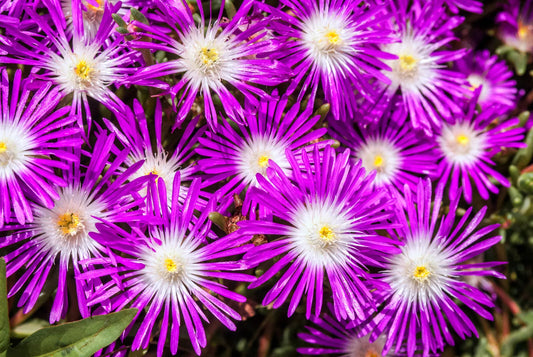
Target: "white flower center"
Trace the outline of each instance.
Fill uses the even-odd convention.
[[[217,36],[217,27],[211,28],[205,29],[205,35],[203,28],[197,28],[190,31],[183,40],[183,51],[181,54],[181,59],[177,62],[179,67],[183,67],[186,77],[191,80],[193,87],[198,88],[206,87],[215,88],[221,85],[220,80],[230,80],[236,77],[239,69],[235,68],[233,59],[238,56],[232,48],[236,45],[228,38]]]
[[[348,259],[348,252],[351,247],[358,245],[354,237],[362,233],[355,231],[352,226],[352,220],[345,216],[343,208],[336,205],[322,202],[314,202],[303,205],[294,213],[291,221],[293,226],[289,235],[291,239],[291,243],[298,255],[308,263],[314,266],[324,266],[334,264],[338,266],[347,264]]]
[[[449,268],[450,258],[442,251],[443,247],[438,245],[437,239],[433,240],[422,238],[409,240],[402,249],[402,253],[392,257],[389,270],[384,272],[386,282],[390,284],[392,289],[403,297],[412,301],[424,301],[435,296],[439,296],[446,287],[446,281],[451,273],[451,269]]]
[[[437,139],[440,149],[444,154],[448,161],[461,165],[466,165],[475,162],[480,158],[484,151],[486,140],[484,133],[473,128],[470,123],[465,122],[452,125],[446,124],[443,126],[441,135]]]
[[[155,243],[150,247],[143,247],[141,250],[140,259],[145,266],[141,273],[146,284],[151,289],[158,295],[162,297],[167,298],[181,290],[191,286],[202,267],[200,263],[201,258],[195,250],[195,244],[192,239],[188,238],[177,232],[156,230],[151,233],[156,239],[161,241],[161,245]]]
[[[381,335],[372,343],[369,342],[369,335],[359,338],[355,334],[352,338],[347,340],[345,349],[345,353],[342,357],[379,357],[382,355],[382,351],[386,341],[385,335]]]
[[[15,174],[24,170],[33,153],[34,143],[32,139],[28,137],[25,130],[21,126],[17,126],[16,123],[4,123],[0,122],[0,178],[11,177]]]
[[[374,182],[378,185],[390,183],[397,173],[401,165],[402,161],[400,150],[396,148],[393,144],[388,141],[378,138],[374,139],[368,139],[366,143],[362,144],[357,153],[357,157],[361,159],[363,167],[369,172],[375,170],[376,174]]]
[[[383,73],[391,79],[393,89],[401,87],[402,91],[413,92],[417,92],[421,88],[427,85],[431,85],[435,74],[435,69],[441,67],[435,61],[431,55],[433,48],[425,42],[423,37],[413,35],[411,30],[407,30],[406,34],[401,38],[401,42],[387,44],[382,47],[382,50],[399,56],[397,60],[385,60],[384,62],[391,67],[392,71],[384,71]]]
[[[490,83],[483,77],[478,74],[470,74],[467,78],[467,80],[470,85],[470,90],[474,91],[480,86],[482,86],[480,95],[479,96],[479,102],[485,102],[490,96]]]
[[[266,175],[269,160],[272,160],[286,172],[290,169],[290,165],[286,157],[285,152],[286,145],[274,139],[266,137],[257,137],[255,138],[248,138],[239,149],[239,156],[237,160],[237,163],[240,174],[248,184],[257,185],[256,174]]]
[[[354,51],[351,47],[353,41],[351,40],[352,34],[347,23],[346,19],[339,14],[317,10],[310,18],[302,20],[302,37],[303,43],[309,55],[317,64],[323,68],[328,68],[331,70],[331,65],[336,62],[340,61],[348,54]]]
[[[128,158],[128,162],[131,164],[144,160],[143,165],[134,173],[130,176],[130,180],[133,180],[137,178],[151,174],[153,174],[164,180],[167,191],[167,195],[172,196],[172,190],[174,175],[181,168],[175,156],[167,157],[167,153],[159,151],[154,154],[147,154],[146,156],[132,155]],[[146,188],[140,193],[142,194],[146,194]]]
[[[103,204],[96,200],[91,199],[89,193],[80,189],[69,186],[60,190],[59,194],[60,198],[55,202],[55,206],[51,209],[43,207],[37,206],[34,221],[36,234],[34,239],[38,241],[52,254],[60,254],[61,259],[68,259],[72,256],[76,259],[90,258],[92,252],[98,250],[99,245],[89,236],[89,232],[95,232],[96,217],[105,218],[104,208]]]

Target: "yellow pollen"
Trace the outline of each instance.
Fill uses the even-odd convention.
[[[78,215],[73,213],[65,213],[59,217],[59,219],[57,223],[63,234],[75,235],[78,231],[80,227],[80,219]]]
[[[5,142],[0,142],[0,154],[6,152],[7,150],[7,144],[6,146]]]
[[[399,57],[400,65],[401,69],[405,71],[412,71],[415,67],[417,63],[417,61],[413,56],[409,55],[402,55]]]
[[[335,45],[339,43],[341,39],[340,38],[339,34],[334,30],[329,30],[325,35],[325,37],[330,44]]]
[[[169,258],[166,258],[164,262],[165,267],[169,273],[176,273],[178,270],[178,264],[173,260]]]
[[[267,167],[268,165],[269,157],[267,155],[263,155],[259,157],[258,161],[258,165],[263,168]]]
[[[469,143],[469,139],[466,135],[462,134],[461,134],[456,137],[457,143],[458,143],[463,146],[467,145]]]
[[[80,60],[77,65],[74,69],[75,74],[80,78],[85,81],[89,79],[90,74],[92,70],[85,60]]]
[[[334,232],[327,226],[323,226],[319,231],[319,235],[321,239],[327,243],[332,243],[336,236]]]
[[[151,170],[150,173],[151,174],[158,176],[159,176],[159,173],[158,172],[155,168]]]
[[[370,349],[366,351],[365,356],[366,357],[379,357],[378,352],[377,354],[373,348],[370,348]]]
[[[219,58],[219,54],[217,50],[212,48],[202,47],[200,55],[201,59],[204,64],[209,66],[215,63]]]
[[[418,280],[420,282],[424,282],[430,275],[430,271],[424,266],[417,266],[413,274],[414,279]]]
[[[102,10],[102,0],[94,0],[92,1],[97,3],[97,6],[95,6],[87,2],[87,4],[86,4],[88,9],[91,10],[95,11]]]
[[[517,34],[520,39],[525,39],[528,35],[530,31],[529,32],[529,27],[531,26],[525,25],[520,21],[519,21],[518,25],[518,29]]]
[[[384,160],[382,156],[381,155],[377,155],[374,160],[374,166],[376,167],[380,167],[384,164]]]

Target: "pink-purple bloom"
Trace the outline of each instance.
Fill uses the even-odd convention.
[[[8,293],[9,297],[21,292],[17,305],[27,314],[34,306],[46,282],[50,281],[52,275],[57,274],[57,288],[50,314],[50,323],[57,322],[66,315],[68,305],[67,282],[68,272],[72,271],[75,278],[85,269],[79,266],[79,261],[93,257],[101,258],[107,255],[107,248],[91,238],[90,234],[96,232],[96,225],[99,220],[115,222],[132,222],[140,220],[140,211],[134,209],[141,207],[144,203],[136,192],[142,187],[142,179],[124,184],[131,172],[136,170],[141,163],[119,175],[119,166],[124,162],[128,149],[121,152],[110,162],[110,153],[115,137],[101,134],[97,138],[88,166],[81,166],[80,159],[88,158],[78,149],[71,155],[79,157],[65,171],[66,187],[56,188],[57,194],[51,207],[32,205],[34,219],[32,223],[7,225],[1,230],[9,233],[0,242],[0,248],[13,247],[11,251],[5,255],[8,277],[19,271],[23,273]],[[98,280],[88,282],[76,279],[77,304],[83,317],[91,315],[88,300],[91,290],[102,283]],[[58,270],[52,270],[53,266],[58,266]]]
[[[194,221],[195,210],[201,208],[198,204],[201,183],[199,179],[192,180],[183,206],[179,199],[181,187],[179,171],[173,181],[170,208],[168,202],[165,183],[160,179],[151,183],[149,191],[148,210],[150,217],[147,229],[132,227],[129,231],[113,224],[101,225],[95,239],[119,254],[107,258],[87,260],[83,263],[91,269],[81,277],[89,283],[110,275],[114,278],[98,288],[89,301],[90,306],[101,304],[100,312],[116,311],[126,307],[138,308],[138,313],[128,331],[135,326],[137,330],[132,345],[133,350],[148,348],[152,335],[157,336],[157,357],[162,356],[169,334],[170,352],[176,355],[180,338],[180,326],[185,326],[194,351],[199,355],[207,340],[203,322],[209,322],[206,310],[229,329],[235,330],[236,326],[232,320],[241,320],[240,315],[222,299],[211,293],[215,293],[227,299],[242,302],[246,301],[245,297],[232,291],[221,283],[219,279],[249,282],[255,280],[253,276],[236,272],[245,268],[244,264],[232,257],[241,254],[249,249],[250,244],[243,244],[248,239],[224,237],[210,242],[207,238],[212,228],[207,214],[214,209],[213,200],[207,209],[202,209],[198,218]]]
[[[408,357],[414,356],[420,341],[424,356],[442,351],[446,344],[454,345],[454,334],[463,339],[468,336],[478,335],[473,323],[456,301],[460,301],[465,306],[481,317],[492,320],[492,314],[486,309],[494,307],[492,300],[476,288],[467,284],[462,278],[469,276],[489,276],[505,279],[504,275],[491,269],[505,263],[501,262],[466,263],[470,259],[475,257],[500,241],[502,237],[491,234],[499,226],[495,224],[478,228],[487,210],[485,206],[472,216],[473,208],[469,207],[456,224],[456,211],[458,207],[459,195],[452,201],[446,214],[440,219],[439,213],[443,204],[443,185],[438,186],[433,201],[431,184],[429,180],[420,180],[415,193],[406,184],[404,193],[407,204],[398,214],[400,226],[392,232],[393,239],[403,242],[400,254],[390,255],[385,269],[381,271],[384,282],[389,284],[390,288],[378,292],[384,302],[381,310],[370,322],[371,333],[370,341],[374,341],[385,332],[387,337],[383,352],[385,354],[392,350],[396,353],[405,345]]]
[[[79,148],[82,142],[79,128],[74,128],[72,124],[76,122],[77,117],[69,115],[70,107],[57,108],[61,98],[57,89],[50,89],[51,83],[44,83],[35,91],[31,91],[27,80],[23,80],[21,71],[17,70],[11,83],[11,90],[7,71],[3,67],[0,71],[1,80],[0,90],[0,228],[6,223],[17,221],[22,224],[34,221],[30,202],[34,202],[49,208],[53,208],[53,202],[59,198],[58,189],[67,185],[66,180],[56,174],[55,169],[66,170],[70,163],[79,160],[70,152],[75,148]]]
[[[376,283],[367,270],[369,266],[383,267],[382,257],[399,251],[391,239],[378,235],[375,230],[390,228],[391,209],[385,190],[371,190],[372,175],[367,175],[360,162],[352,164],[348,150],[338,154],[329,145],[322,153],[317,147],[310,153],[302,152],[299,160],[288,151],[287,158],[292,170],[292,181],[277,164],[270,161],[266,177],[257,174],[259,188],[251,188],[248,193],[251,200],[269,208],[277,221],[242,221],[238,232],[243,235],[264,234],[272,237],[270,242],[255,247],[245,254],[244,259],[252,268],[271,259],[277,259],[249,288],[258,287],[273,279],[276,274],[281,273],[262,301],[265,306],[273,302],[273,308],[279,308],[289,297],[288,316],[292,315],[303,298],[306,303],[306,317],[318,316],[322,310],[322,305],[331,298],[333,303],[333,312],[338,319],[366,318],[375,309],[370,291]]]

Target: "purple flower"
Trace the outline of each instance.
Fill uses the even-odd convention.
[[[13,26],[6,26],[7,37],[12,38],[13,44],[0,47],[8,52],[10,56],[0,57],[5,63],[17,63],[25,65],[32,69],[32,78],[41,79],[54,83],[60,90],[62,95],[72,94],[72,112],[79,114],[79,125],[83,128],[82,117],[87,116],[86,132],[90,132],[92,119],[88,97],[94,98],[115,113],[124,111],[125,105],[109,87],[110,84],[118,84],[134,68],[129,68],[135,61],[138,54],[134,52],[125,52],[123,47],[118,40],[107,43],[114,24],[111,14],[114,10],[108,5],[96,36],[89,40],[83,35],[83,25],[78,32],[75,24],[73,36],[67,35],[64,15],[52,0],[43,0],[44,5],[48,8],[49,15],[40,15],[30,8],[25,9],[32,22],[38,26],[41,32],[23,31]],[[102,49],[105,43],[107,48]]]
[[[509,0],[504,3],[504,10],[498,14],[496,21],[500,23],[500,27],[498,31],[498,35],[505,44],[522,52],[528,53],[533,51],[533,9],[531,0],[526,0],[521,7],[521,1],[517,0]]]
[[[262,285],[281,272],[280,277],[264,298],[263,305],[273,304],[274,309],[280,307],[292,292],[287,315],[292,315],[306,292],[306,317],[310,318],[314,304],[314,315],[319,316],[325,298],[332,298],[334,315],[338,318],[364,318],[374,310],[370,289],[374,282],[367,271],[367,266],[382,266],[381,256],[398,251],[392,240],[378,235],[375,230],[388,228],[391,224],[386,221],[392,214],[389,210],[391,202],[387,198],[384,190],[371,190],[372,175],[367,176],[360,163],[351,164],[348,150],[338,155],[328,145],[322,154],[317,147],[310,155],[302,150],[301,161],[297,161],[294,155],[287,151],[287,158],[293,172],[293,184],[281,168],[270,160],[267,177],[256,175],[260,188],[251,188],[248,193],[252,200],[268,207],[279,220],[273,221],[241,221],[240,234],[258,234],[273,235],[279,238],[250,250],[244,258],[251,267],[274,258],[278,258],[250,288]]]
[[[478,255],[500,241],[502,237],[490,235],[499,225],[491,225],[475,230],[485,216],[486,206],[471,217],[473,207],[468,208],[457,224],[455,215],[458,205],[459,195],[452,201],[445,217],[439,218],[442,203],[443,185],[437,187],[436,194],[432,205],[432,195],[431,180],[419,181],[415,198],[409,187],[405,186],[406,208],[397,215],[401,226],[392,233],[394,239],[402,240],[401,254],[390,256],[386,269],[382,271],[383,280],[390,285],[390,289],[383,290],[384,306],[370,323],[373,330],[369,341],[374,340],[384,332],[387,336],[387,341],[384,347],[384,353],[388,353],[395,345],[395,352],[400,351],[405,342],[407,356],[413,356],[421,339],[424,356],[442,350],[445,344],[454,344],[452,333],[463,339],[473,334],[478,336],[474,324],[456,302],[458,300],[481,317],[492,320],[492,314],[486,309],[494,306],[491,300],[482,292],[464,282],[464,277],[469,275],[505,278],[505,275],[490,269],[505,263],[501,262],[487,262],[469,265],[466,261]]]
[[[428,1],[419,6],[409,6],[410,2],[406,0],[400,0],[397,7],[393,1],[389,3],[394,6],[392,11],[396,16],[391,26],[397,28],[396,37],[398,42],[381,46],[382,50],[396,55],[398,59],[384,61],[392,68],[392,72],[383,72],[392,82],[388,89],[393,94],[399,90],[410,115],[413,127],[417,129],[423,129],[428,136],[433,136],[433,129],[441,127],[443,119],[451,120],[455,114],[460,113],[460,107],[455,101],[463,98],[467,92],[464,74],[446,68],[446,63],[455,61],[460,58],[467,52],[463,49],[457,50],[442,49],[445,45],[454,40],[452,30],[464,20],[460,17],[448,17],[444,8],[440,2]]]
[[[298,348],[297,351],[302,354],[313,355],[322,355],[326,354],[337,355],[342,355],[342,357],[377,357],[382,356],[382,350],[385,343],[385,335],[379,337],[372,343],[369,342],[369,336],[359,337],[359,332],[357,328],[346,326],[346,323],[340,322],[326,314],[321,317],[316,317],[312,316],[311,319],[315,326],[306,326],[308,332],[298,334],[299,338],[315,346],[310,347]],[[385,356],[392,356],[392,354],[388,354]]]
[[[453,13],[458,13],[460,8],[461,9],[471,12],[480,14],[483,13],[483,4],[481,1],[473,0],[446,0],[443,2],[445,2]]]
[[[506,187],[510,186],[509,180],[493,168],[496,164],[490,159],[504,147],[513,148],[519,148],[527,146],[522,141],[524,137],[524,128],[511,128],[519,124],[520,119],[516,118],[500,122],[498,118],[499,113],[494,106],[477,113],[475,109],[477,97],[481,89],[478,89],[468,105],[466,113],[456,116],[454,121],[444,124],[441,130],[437,133],[436,139],[438,146],[437,151],[438,170],[434,178],[439,179],[439,183],[449,183],[450,198],[457,196],[461,185],[464,197],[467,202],[472,202],[472,180],[477,191],[484,200],[489,199],[489,192],[498,193],[498,187],[489,180],[489,176],[493,177],[497,182]],[[496,126],[488,128],[492,124]]]
[[[181,74],[179,81],[168,89],[174,100],[174,106],[178,114],[176,125],[182,122],[199,96],[203,96],[204,114],[212,130],[216,128],[218,115],[213,99],[214,95],[218,96],[226,115],[234,121],[241,121],[245,114],[242,106],[232,93],[235,89],[250,101],[257,104],[257,97],[264,97],[268,95],[258,86],[275,86],[287,80],[289,75],[287,68],[266,57],[266,53],[277,48],[276,44],[265,37],[268,23],[264,21],[249,23],[246,17],[254,1],[245,0],[230,22],[222,24],[221,13],[217,19],[207,19],[203,12],[201,2],[198,2],[201,21],[197,24],[189,7],[177,8],[162,1],[158,2],[161,17],[166,26],[170,26],[177,35],[171,34],[157,27],[140,23],[136,24],[142,34],[154,39],[149,42],[144,40],[131,42],[132,47],[165,51],[178,58],[143,68],[129,79],[129,83],[167,87],[164,83],[153,79],[160,77]]]
[[[498,105],[502,113],[508,112],[515,108],[517,96],[516,81],[512,80],[513,73],[508,67],[505,61],[498,61],[498,55],[491,56],[489,50],[486,50],[475,53],[471,52],[455,63],[456,69],[467,76],[467,80],[470,85],[470,89],[473,91],[481,86],[482,88],[478,99],[478,103],[483,109],[487,109],[490,105]]]
[[[210,222],[207,218],[212,209],[213,200],[207,209],[202,209],[198,218],[193,221],[200,192],[200,179],[194,179],[188,191],[184,206],[179,203],[180,175],[178,171],[173,182],[172,202],[169,210],[167,203],[166,185],[159,179],[149,187],[149,215],[154,215],[146,231],[135,228],[128,232],[115,225],[102,225],[94,238],[121,254],[108,258],[88,260],[84,264],[97,267],[80,277],[89,281],[110,275],[114,277],[97,290],[88,304],[92,306],[101,303],[103,312],[119,310],[127,306],[136,308],[140,311],[128,329],[137,328],[132,345],[133,350],[148,348],[152,334],[157,334],[157,356],[162,356],[169,331],[171,353],[176,354],[180,337],[180,326],[185,326],[194,350],[198,355],[207,342],[203,321],[209,322],[204,310],[208,311],[225,326],[232,330],[236,328],[232,319],[241,320],[239,314],[213,292],[230,300],[245,302],[246,298],[223,285],[218,279],[251,282],[255,277],[235,272],[246,267],[237,260],[232,260],[232,256],[241,254],[250,248],[245,239],[225,237],[209,243],[206,238],[210,231]]]
[[[1,79],[0,94],[2,103],[0,110],[0,228],[6,223],[16,221],[21,224],[33,221],[33,216],[29,201],[36,202],[49,208],[53,208],[53,201],[59,198],[56,187],[68,185],[64,179],[56,175],[55,169],[68,169],[68,163],[79,160],[69,152],[75,148],[79,148],[82,142],[79,129],[70,126],[78,118],[74,116],[67,116],[70,107],[54,110],[62,97],[56,89],[50,90],[50,83],[45,83],[35,92],[30,91],[26,80],[22,81],[20,69],[15,72],[11,91],[7,71],[1,67],[0,72]],[[60,157],[63,161],[54,160]]]
[[[26,314],[33,308],[45,284],[49,279],[53,266],[58,264],[58,284],[50,315],[50,324],[59,321],[66,313],[68,304],[67,283],[67,272],[73,269],[75,278],[81,271],[78,261],[93,257],[102,257],[107,255],[107,248],[92,239],[89,234],[95,231],[95,225],[100,219],[115,222],[131,222],[140,220],[140,214],[132,209],[143,204],[140,196],[135,194],[139,189],[142,182],[138,180],[126,185],[122,185],[134,168],[117,177],[118,167],[126,157],[127,150],[120,152],[116,159],[107,166],[115,135],[109,136],[99,135],[93,149],[93,153],[86,169],[82,168],[79,163],[81,155],[77,149],[78,160],[64,173],[68,183],[66,187],[58,189],[58,195],[51,208],[34,204],[34,222],[23,225],[6,225],[1,231],[15,231],[0,241],[0,248],[14,247],[5,257],[7,264],[7,277],[22,269],[23,273],[8,293],[10,297],[22,290],[18,304]],[[76,292],[81,315],[86,318],[90,314],[87,299],[91,290],[101,284],[98,280],[88,283],[82,280],[76,280]]]
[[[385,5],[381,5],[339,0],[326,0],[318,3],[314,0],[282,0],[281,2],[290,13],[274,8],[266,8],[266,11],[271,12],[274,19],[270,27],[276,33],[279,40],[287,45],[272,55],[292,68],[296,74],[287,91],[291,94],[301,84],[298,100],[302,99],[309,88],[311,92],[310,103],[312,103],[319,89],[322,89],[326,102],[330,103],[334,119],[343,119],[353,116],[357,108],[357,92],[361,93],[370,101],[375,92],[373,83],[376,79],[386,84],[391,82],[380,70],[391,70],[383,63],[383,59],[391,59],[396,58],[380,50],[378,46],[391,41],[390,32],[383,25],[388,18]]]
[[[408,184],[411,188],[415,188],[419,177],[423,175],[434,175],[436,170],[435,157],[435,143],[419,133],[415,132],[406,121],[407,117],[406,109],[400,99],[392,104],[378,120],[365,125],[360,125],[359,121],[352,123],[330,120],[330,134],[351,150],[351,156],[356,160],[361,160],[363,166],[367,172],[375,171],[375,176],[371,186],[379,188],[385,188],[390,191],[402,192],[404,184]]]
[[[148,120],[140,103],[134,98],[133,105],[133,111],[129,110],[116,115],[118,127],[107,121],[107,126],[114,131],[124,147],[131,149],[130,153],[125,161],[127,168],[142,160],[142,166],[131,175],[132,179],[152,174],[157,176],[165,182],[170,204],[172,196],[172,185],[175,174],[179,169],[182,184],[191,181],[195,168],[187,165],[194,153],[193,147],[206,129],[205,125],[197,129],[198,118],[191,120],[187,125],[171,134],[163,131],[163,112],[161,103],[158,99],[155,104],[154,121],[154,129],[150,130],[148,126]],[[172,135],[179,137],[171,155],[163,146],[163,135],[168,138]],[[187,187],[183,186],[180,191],[180,198],[182,204],[187,192]],[[146,190],[142,190],[143,195],[146,195]],[[202,192],[203,197],[208,194]]]
[[[326,129],[322,128],[313,130],[321,116],[312,116],[310,108],[299,113],[300,106],[299,102],[287,109],[287,96],[280,99],[262,100],[258,108],[249,108],[248,112],[256,111],[256,114],[247,114],[244,123],[231,125],[225,121],[219,126],[216,133],[207,132],[204,137],[199,138],[200,145],[195,151],[204,157],[198,160],[198,170],[205,173],[204,184],[213,185],[223,181],[229,181],[218,191],[221,196],[239,194],[246,188],[257,185],[257,174],[265,175],[270,162],[275,162],[286,174],[290,175],[290,166],[286,152],[298,154],[301,148],[312,148],[309,143],[318,139],[326,133]],[[330,142],[325,141],[319,144],[322,147]]]

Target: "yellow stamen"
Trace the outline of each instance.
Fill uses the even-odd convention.
[[[7,151],[7,144],[6,146],[5,142],[0,142],[0,154],[1,154]]]
[[[169,273],[176,273],[178,270],[178,264],[173,260],[169,258],[166,258],[164,262],[165,267]]]
[[[336,237],[335,233],[326,225],[327,226],[323,226],[319,231],[319,235],[322,240],[326,243],[329,244],[333,242]]]
[[[325,37],[330,44],[334,45],[338,44],[341,40],[340,35],[334,30],[329,30],[325,35]]]
[[[400,62],[400,66],[403,71],[411,71],[416,67],[417,63],[417,61],[413,56],[409,55],[401,55],[399,58]]]
[[[159,176],[159,173],[158,172],[155,168],[151,170],[150,173],[151,174],[158,176]]]
[[[423,282],[427,280],[431,273],[430,272],[425,266],[417,266],[413,274],[414,279],[415,279],[420,282]]]
[[[469,139],[468,136],[464,135],[465,134],[461,134],[457,136],[456,139],[459,144],[463,146],[467,145],[469,143]]]
[[[267,167],[268,165],[269,157],[267,155],[263,155],[259,157],[258,161],[258,165],[263,168]]]
[[[78,215],[74,213],[66,213],[62,215],[59,218],[57,223],[63,234],[75,235],[78,232],[81,225],[80,223],[80,219]]]
[[[366,351],[365,356],[366,357],[379,357],[379,354],[374,350],[375,349],[371,347],[370,349]]]
[[[92,0],[92,1],[97,3],[97,6],[92,5],[88,1],[87,4],[86,3],[88,9],[91,10],[95,11],[102,10],[102,0]]]
[[[530,26],[528,25],[524,25],[520,20],[518,24],[518,29],[517,34],[520,39],[524,39],[529,36],[528,35],[530,31]]]
[[[374,166],[376,167],[380,167],[384,164],[384,160],[382,156],[380,155],[376,155],[375,159],[374,160]]]
[[[214,64],[215,62],[219,60],[219,54],[217,50],[212,48],[203,47],[201,50],[200,56],[202,61],[205,65],[210,66]]]
[[[77,65],[74,69],[75,74],[80,78],[85,81],[89,79],[90,74],[92,70],[85,60],[80,60]]]

